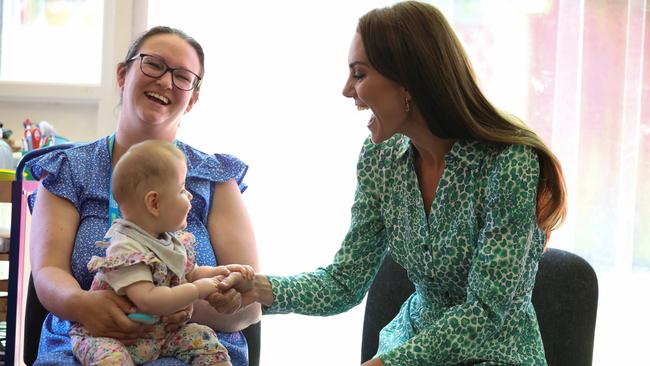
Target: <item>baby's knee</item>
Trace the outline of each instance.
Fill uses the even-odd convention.
[[[126,365],[130,366],[134,364],[130,355],[126,352],[114,352],[109,354],[106,354],[104,358],[99,359],[94,362],[93,365],[104,366],[112,366],[116,365],[117,366]]]
[[[211,328],[207,326],[195,323],[189,323],[179,330],[179,334],[178,335],[184,338],[197,339],[202,339],[207,340],[213,338],[217,338],[216,332]]]
[[[86,340],[73,343],[73,352],[79,361],[85,365],[111,366],[116,365],[120,366],[124,365],[128,366],[135,365],[126,348],[119,342],[109,338],[102,338],[100,339]]]
[[[100,366],[125,365],[129,366],[134,365],[133,360],[131,356],[124,346],[120,344],[119,345],[110,343],[102,344],[96,341],[94,344],[90,342],[86,343],[81,342],[74,345],[73,351],[78,360],[85,365],[96,365]]]

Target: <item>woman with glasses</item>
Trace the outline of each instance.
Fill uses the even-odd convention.
[[[248,166],[233,156],[203,153],[176,139],[180,118],[190,111],[199,98],[199,91],[204,71],[204,55],[201,45],[181,31],[166,27],[155,27],[142,35],[131,46],[124,61],[117,66],[117,79],[121,95],[120,112],[115,133],[91,143],[51,153],[31,162],[30,167],[35,177],[41,180],[33,211],[30,257],[35,287],[41,302],[50,312],[43,325],[37,364],[75,365],[68,333],[71,322],[81,323],[93,336],[115,338],[126,344],[146,335],[151,328],[128,319],[127,314],[136,311],[131,303],[111,291],[87,291],[94,276],[85,266],[92,256],[104,256],[104,248],[96,246],[115,219],[120,217],[119,208],[111,196],[111,172],[116,163],[129,147],[142,141],[153,139],[173,142],[186,156],[188,169],[185,185],[193,197],[186,228],[196,237],[196,264],[212,266],[233,263],[246,263],[258,269],[257,251],[251,223],[240,196],[247,186],[242,182]],[[238,292],[228,291],[213,295],[208,301],[198,301],[193,306],[161,319],[169,330],[176,330],[190,319],[208,325],[216,330],[222,344],[228,349],[233,365],[247,365],[247,345],[240,330],[259,320],[260,307],[256,305],[234,313],[241,301]],[[183,365],[179,360],[159,359],[154,365]]]

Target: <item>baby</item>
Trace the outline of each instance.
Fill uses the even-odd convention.
[[[172,143],[155,140],[148,140],[131,147],[115,166],[112,177],[112,193],[124,218],[115,220],[106,235],[105,242],[98,242],[99,245],[108,245],[105,257],[93,257],[88,264],[89,271],[98,270],[90,290],[112,289],[121,295],[125,295],[137,308],[140,313],[128,315],[132,320],[153,324],[153,331],[148,337],[138,339],[135,344],[126,346],[116,339],[91,336],[81,324],[74,323],[70,332],[74,355],[84,365],[126,365],[141,364],[162,357],[173,357],[195,365],[231,365],[227,351],[220,343],[214,330],[204,325],[190,323],[173,332],[167,332],[157,317],[174,313],[215,292],[221,279],[232,271],[241,272],[244,277],[252,279],[254,272],[251,266],[235,265],[212,267],[194,265],[194,236],[186,232],[174,233],[187,227],[186,217],[191,207],[192,196],[184,187],[187,168],[184,154]]]

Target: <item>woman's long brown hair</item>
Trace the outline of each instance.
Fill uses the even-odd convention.
[[[499,112],[485,97],[478,86],[469,60],[459,40],[441,12],[433,6],[413,1],[405,1],[389,7],[372,10],[359,19],[358,29],[370,64],[381,74],[406,88],[425,119],[431,132],[440,138],[459,139],[472,139],[503,145],[520,144],[530,146],[537,152],[540,168],[536,207],[536,220],[539,227],[549,233],[562,223],[566,215],[566,191],[561,165],[553,153],[533,131],[517,118]]]

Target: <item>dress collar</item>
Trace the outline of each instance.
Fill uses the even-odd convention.
[[[446,165],[451,166],[459,164],[466,166],[471,169],[476,169],[480,164],[481,156],[484,155],[479,152],[484,150],[484,144],[476,140],[458,139],[453,145],[450,151],[444,157]],[[395,155],[395,161],[403,158],[408,155],[414,156],[415,148],[407,136],[399,134],[397,138],[386,141],[390,147],[392,144],[397,149],[397,153]]]

